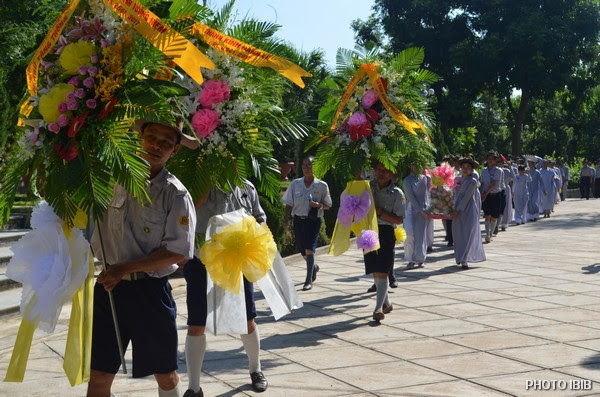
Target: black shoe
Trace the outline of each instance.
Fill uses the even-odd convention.
[[[267,390],[268,384],[268,383],[262,372],[254,372],[250,374],[253,390],[256,392],[263,392]]]
[[[447,245],[449,247],[453,247],[453,242],[448,242]]]
[[[426,252],[429,253],[433,252],[433,247],[428,247]]]
[[[312,289],[312,284],[310,283],[305,283],[303,286],[302,291],[308,291]]]
[[[317,278],[317,274],[320,269],[320,267],[319,266],[315,264],[313,270],[312,278],[312,282],[315,282]]]
[[[398,286],[398,284],[396,280],[392,280],[394,281],[390,281],[389,285],[391,289],[392,288],[397,288]]]
[[[198,392],[194,392],[192,389],[188,389],[184,394],[183,397],[204,397],[203,391],[200,387],[200,389]]]
[[[367,292],[372,293],[372,292],[376,292],[377,289],[375,284],[373,284],[367,291]]]

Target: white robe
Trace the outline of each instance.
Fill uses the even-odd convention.
[[[553,170],[548,168],[545,168],[540,171],[541,179],[541,206],[543,211],[549,211],[553,210],[555,204],[556,194],[557,189],[556,186],[556,181],[558,178]]]
[[[461,179],[460,184],[457,189],[454,200],[454,207],[458,212],[458,216],[453,219],[452,225],[455,259],[457,264],[468,262],[481,262],[486,260],[481,235],[481,228],[479,218],[479,210],[477,202],[478,181],[472,176],[465,179]]]
[[[513,193],[515,207],[514,216],[516,223],[524,223],[528,221],[527,216],[527,210],[529,198],[529,191],[528,187],[531,182],[531,176],[527,174],[522,175],[517,175],[513,181],[514,195]]]
[[[539,199],[541,187],[541,179],[540,172],[536,169],[532,169],[530,172],[531,181],[528,186],[529,198],[527,210],[528,214],[531,219],[538,219],[540,210],[539,203]]]
[[[429,178],[424,175],[416,176],[412,173],[404,179],[403,188],[407,200],[406,215],[404,222],[404,226],[407,236],[404,245],[404,261],[421,263],[425,262],[427,249],[428,238],[427,233],[428,221],[421,216],[420,212],[426,209],[429,203],[429,191],[430,185]]]

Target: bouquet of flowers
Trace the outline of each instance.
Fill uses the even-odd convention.
[[[427,210],[431,217],[437,219],[448,219],[453,210],[453,204],[455,176],[455,168],[447,163],[444,163],[428,172],[432,179],[432,184],[430,192],[431,196],[431,200],[430,205]]]
[[[22,108],[18,142],[7,163],[7,170],[1,178],[0,209],[3,220],[8,218],[16,190],[24,175],[29,175],[34,192],[44,197],[61,219],[71,223],[78,209],[86,212],[91,209],[96,218],[100,217],[111,200],[113,183],[120,183],[133,195],[141,200],[146,198],[147,163],[140,157],[137,136],[130,131],[133,121],[138,119],[175,121],[167,100],[173,96],[188,95],[188,90],[172,82],[153,78],[154,73],[166,64],[163,54],[144,40],[131,24],[123,21],[102,0],[90,0],[79,4],[63,30],[52,30],[38,51],[48,48],[39,64],[39,73],[28,73],[29,96]],[[54,44],[48,39],[55,35],[59,38]]]
[[[214,69],[201,69],[206,80],[201,84],[187,77],[175,74],[173,81],[187,88],[191,94],[172,101],[184,118],[184,124],[189,133],[199,139],[199,148],[193,151],[182,149],[177,157],[170,161],[169,168],[188,188],[194,199],[198,198],[212,187],[217,187],[227,191],[233,185],[241,186],[245,180],[252,178],[256,181],[257,189],[270,199],[278,199],[280,195],[280,178],[278,162],[274,159],[272,142],[281,142],[306,136],[308,129],[290,112],[284,109],[282,96],[288,82],[269,69],[254,66],[267,66],[277,71],[275,64],[265,65],[252,61],[253,54],[261,54],[261,59],[278,59],[277,64],[288,64],[301,71],[300,75],[310,75],[290,62],[252,46],[243,40],[254,41],[260,36],[259,44],[277,48],[275,39],[256,30],[262,25],[254,20],[245,21],[227,30],[228,36],[213,28],[221,28],[228,24],[218,18],[205,24],[197,23],[190,28],[192,33],[215,65]],[[229,15],[225,8],[216,15]],[[303,86],[302,80],[298,78],[294,82]],[[228,47],[227,43],[235,43]]]
[[[369,167],[371,162],[379,161],[389,169],[395,171],[400,161],[410,153],[416,151],[432,152],[432,148],[428,142],[427,130],[431,127],[432,121],[428,107],[428,98],[431,93],[427,86],[436,81],[436,76],[431,72],[420,68],[424,54],[422,49],[411,48],[402,52],[390,62],[375,61],[377,52],[338,50],[338,75],[329,85],[334,85],[336,81],[345,80],[352,76],[344,91],[337,90],[320,112],[320,119],[332,123],[329,131],[317,137],[310,145],[319,145],[313,168],[316,176],[321,177],[331,168],[348,169],[352,174]]]

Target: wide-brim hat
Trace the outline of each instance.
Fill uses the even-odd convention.
[[[489,151],[488,151],[485,157],[486,159],[491,156],[497,159],[499,158],[498,154],[495,150],[491,150]]]
[[[474,169],[478,168],[480,166],[478,162],[472,158],[467,157],[463,157],[458,160],[458,162],[461,166],[464,163],[469,163],[473,168]]]
[[[158,124],[166,127],[172,130],[181,136],[180,144],[188,148],[192,149],[196,149],[199,145],[199,141],[195,138],[187,134],[183,133],[183,121],[179,121],[174,125],[166,122],[160,121],[152,121],[141,119],[139,119],[134,122],[134,128],[137,132],[141,134],[146,127],[150,124]]]

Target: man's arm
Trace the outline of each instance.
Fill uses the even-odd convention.
[[[163,246],[144,257],[137,259],[123,262],[112,266],[106,271],[101,272],[97,281],[102,284],[107,291],[112,290],[124,276],[131,273],[138,272],[143,272],[156,271],[168,266],[184,261],[186,258],[184,255],[175,253],[170,251]]]

